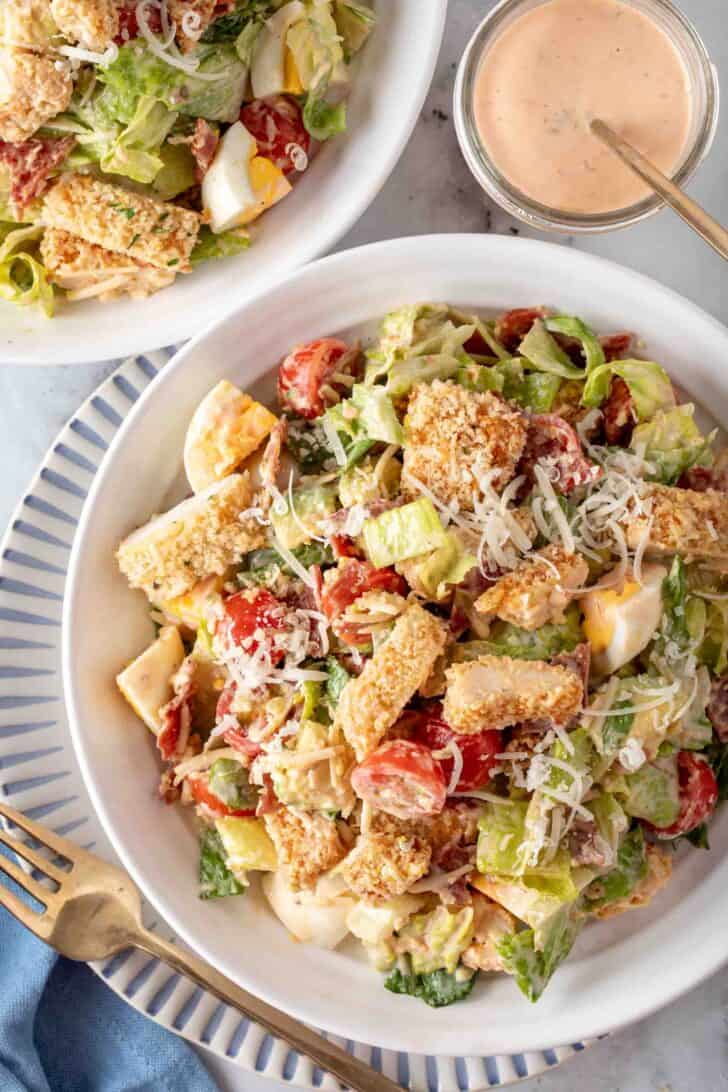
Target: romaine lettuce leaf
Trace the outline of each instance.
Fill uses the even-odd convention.
[[[328,677],[326,683],[326,694],[331,703],[334,708],[338,705],[341,695],[351,676],[346,669],[337,658],[333,656],[329,656],[326,661],[326,669]]]
[[[37,303],[48,318],[52,317],[54,310],[54,291],[39,256],[38,245],[43,229],[37,225],[0,224],[0,298],[20,306],[27,306]]]
[[[712,461],[711,446],[718,430],[704,438],[694,420],[694,405],[683,404],[666,411],[659,409],[650,420],[637,426],[634,430],[630,444],[631,449],[642,454],[655,470],[647,475],[650,479],[669,485],[674,484],[686,470],[694,466],[709,466]]]
[[[618,376],[624,380],[629,389],[639,421],[649,420],[660,410],[667,410],[675,406],[675,397],[671,382],[665,370],[657,363],[634,359],[627,359],[603,364],[596,368],[587,376],[582,397],[582,404],[589,407],[598,407],[608,395],[613,376]]]
[[[477,973],[467,975],[457,972],[453,974],[440,970],[426,974],[405,973],[396,967],[386,979],[384,985],[390,991],[397,994],[403,994],[419,998],[432,1007],[443,1007],[464,999],[469,995],[473,987]]]
[[[345,56],[347,61],[362,47],[372,30],[376,21],[375,16],[371,8],[354,0],[334,0],[334,17],[338,33],[342,39]]]
[[[462,582],[466,576],[478,563],[477,557],[467,552],[457,534],[447,530],[443,543],[429,554],[413,562],[414,568],[412,574],[421,590],[428,596],[436,601],[446,597],[449,588]]]
[[[374,518],[367,519],[363,526],[364,547],[368,558],[376,568],[382,568],[410,558],[429,553],[448,542],[446,532],[434,506],[428,498],[423,497],[397,508],[391,509]]]
[[[575,317],[565,316],[555,316],[543,320],[547,330],[553,333],[558,333],[577,340],[581,342],[587,375],[605,363],[605,356],[602,346],[593,331],[581,320]]]
[[[430,912],[413,915],[399,931],[397,945],[398,952],[409,956],[414,974],[426,974],[439,970],[444,970],[451,974],[456,970],[461,954],[471,944],[474,928],[474,913],[472,905],[452,910],[441,904]]]
[[[569,357],[550,334],[545,323],[540,319],[536,319],[519,346],[519,355],[526,358],[530,367],[538,371],[544,372],[567,379],[584,379],[584,369],[578,367],[572,363]]]
[[[279,4],[274,0],[240,0],[235,8],[230,12],[213,20],[202,35],[201,42],[207,44],[215,44],[233,42],[237,39],[246,26],[253,22],[260,22],[273,13]]]
[[[677,819],[680,809],[678,771],[676,757],[672,756],[658,759],[654,762],[647,763],[626,777],[628,792],[623,808],[629,816],[642,818],[658,827],[668,827]]]
[[[203,829],[200,835],[200,853],[199,872],[200,898],[207,899],[244,894],[247,888],[238,880],[227,866],[225,854],[220,836],[213,825]]]
[[[381,386],[369,386],[362,384],[354,384],[351,393],[351,402],[359,413],[358,421],[365,433],[370,439],[389,444],[402,445],[404,438],[404,432],[395,412],[392,402]]]
[[[588,913],[618,900],[628,897],[647,874],[647,862],[644,837],[642,827],[637,825],[625,836],[617,853],[616,867],[606,874],[594,880],[584,891],[584,908]]]
[[[529,801],[505,800],[502,804],[486,803],[478,824],[479,829],[476,866],[480,873],[516,877],[522,875],[525,869],[525,858],[522,851],[525,835],[525,825]]]
[[[347,126],[345,102],[331,103],[320,97],[315,96],[311,91],[307,96],[302,113],[302,120],[307,131],[314,140],[323,142],[334,136],[346,131]]]
[[[513,975],[520,990],[532,1002],[536,1002],[541,996],[556,969],[568,956],[583,924],[583,916],[572,906],[565,906],[553,917],[540,945],[532,928],[516,933],[507,935],[497,942],[496,947],[503,961],[505,972]]]
[[[200,231],[190,259],[193,266],[209,260],[225,258],[233,256],[249,248],[250,244],[250,236],[242,229],[233,229],[218,234],[214,233],[204,224]]]
[[[572,604],[565,613],[565,620],[561,623],[549,623],[534,631],[524,630],[510,623],[499,621],[491,626],[488,639],[458,646],[458,650],[472,648],[472,653],[463,657],[469,659],[488,654],[528,660],[549,660],[560,653],[571,651],[583,640],[579,608]]]

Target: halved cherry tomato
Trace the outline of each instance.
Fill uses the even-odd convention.
[[[668,827],[657,828],[650,824],[645,824],[660,838],[672,838],[688,833],[701,824],[711,815],[718,801],[718,785],[712,768],[702,756],[689,751],[680,751],[677,758],[680,794],[680,812],[676,821]]]
[[[252,654],[260,647],[261,639],[256,634],[263,632],[270,647],[271,660],[276,663],[283,659],[286,651],[276,646],[275,636],[286,628],[285,607],[274,595],[264,588],[243,590],[228,597],[223,603],[225,618],[218,622],[218,632],[222,629],[233,644],[245,647],[245,651]]]
[[[277,95],[262,99],[256,99],[242,108],[239,119],[257,142],[258,154],[270,160],[286,174],[305,169],[305,161],[310,149],[310,137],[303,123],[301,108],[296,101],[283,95]]]
[[[324,585],[321,600],[323,611],[329,619],[334,619],[344,612],[353,602],[366,592],[374,590],[386,591],[399,594],[406,594],[406,584],[403,578],[390,567],[376,569],[371,563],[351,558],[341,565],[337,577],[329,583]]]
[[[533,481],[535,466],[540,466],[547,472],[555,489],[565,495],[583,485],[591,483],[601,477],[603,470],[598,464],[592,462],[585,456],[577,433],[567,421],[555,414],[533,414],[530,418],[526,442],[518,470]]]
[[[232,809],[217,797],[209,788],[209,781],[207,772],[189,776],[187,780],[193,799],[197,805],[202,805],[215,815],[220,817],[227,816],[245,817],[255,815],[255,809]]]
[[[385,742],[364,760],[352,773],[351,783],[358,796],[379,810],[403,819],[413,819],[441,813],[447,796],[445,777],[440,766],[433,758],[429,748],[421,744],[399,739]]]
[[[318,339],[294,349],[280,364],[278,376],[278,396],[283,409],[305,418],[312,419],[322,415],[328,406],[321,388],[336,370],[338,362],[348,351],[348,346],[341,340],[331,337]]]
[[[463,759],[463,768],[454,791],[463,791],[475,789],[484,785],[489,781],[492,769],[497,763],[495,756],[503,751],[502,734],[499,730],[489,729],[476,734],[466,735],[455,733],[442,718],[442,707],[437,703],[423,714],[416,730],[416,739],[435,752],[445,748],[452,739],[456,742]],[[449,785],[453,770],[454,761],[452,757],[436,759],[442,770],[446,785]]]

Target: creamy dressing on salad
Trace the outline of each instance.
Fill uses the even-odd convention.
[[[690,125],[692,108],[688,76],[677,49],[656,22],[621,0],[548,0],[513,21],[484,54],[475,82],[474,111],[478,132],[491,161],[514,187],[543,205],[570,213],[597,214],[627,207],[645,198],[652,191],[588,130],[591,119],[600,117],[670,176],[683,158]]]

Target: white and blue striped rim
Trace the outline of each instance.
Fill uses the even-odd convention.
[[[114,852],[90,804],[71,744],[62,691],[60,645],[62,606],[68,560],[79,517],[92,481],[110,443],[134,403],[174,351],[164,350],[126,361],[96,391],[65,426],[47,454],[16,511],[0,548],[0,794],[16,807],[84,846],[114,860]],[[304,1088],[337,1089],[338,1082],[252,1022],[148,956],[134,950],[91,966],[122,998],[161,1025],[253,1072]],[[591,1045],[590,1041],[525,1054],[458,1057],[407,1054],[330,1037],[335,1042],[413,1092],[469,1092],[502,1086],[546,1072]],[[165,930],[164,924],[153,920],[147,907],[147,925]]]

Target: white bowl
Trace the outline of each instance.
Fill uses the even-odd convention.
[[[159,768],[152,739],[118,694],[113,679],[120,666],[143,648],[153,633],[144,596],[129,591],[112,558],[119,539],[162,507],[179,474],[185,430],[194,407],[214,382],[224,376],[254,389],[270,388],[270,371],[293,344],[325,334],[347,335],[371,329],[372,320],[406,302],[443,299],[461,307],[497,310],[544,303],[581,316],[601,331],[631,329],[642,335],[651,355],[722,422],[728,422],[728,331],[695,306],[648,279],[610,263],[556,245],[493,236],[445,235],[389,241],[334,255],[290,276],[285,283],[250,302],[180,352],[141,398],[114,440],[90,493],[75,540],[64,611],[64,682],[74,742],[89,792],[119,856],[158,911],[191,947],[224,973],[273,1004],[313,1024],[349,1038],[401,1050],[459,1055],[520,1052],[584,1040],[636,1020],[693,986],[728,957],[728,808],[711,824],[711,852],[678,852],[674,880],[649,908],[589,927],[537,1006],[529,1005],[510,978],[481,976],[470,999],[447,1012],[384,991],[381,976],[346,948],[330,953],[292,942],[258,893],[213,903],[197,899],[197,843],[184,808],[163,806],[154,795]]]
[[[253,246],[237,257],[209,263],[147,300],[60,304],[53,320],[47,320],[37,308],[22,308],[0,301],[0,363],[49,364],[85,363],[116,358],[180,343],[296,268],[330,249],[355,222],[379,192],[406,145],[429,88],[442,36],[448,0],[376,0],[377,27],[353,66],[347,133],[324,144],[290,195],[253,226]]]

